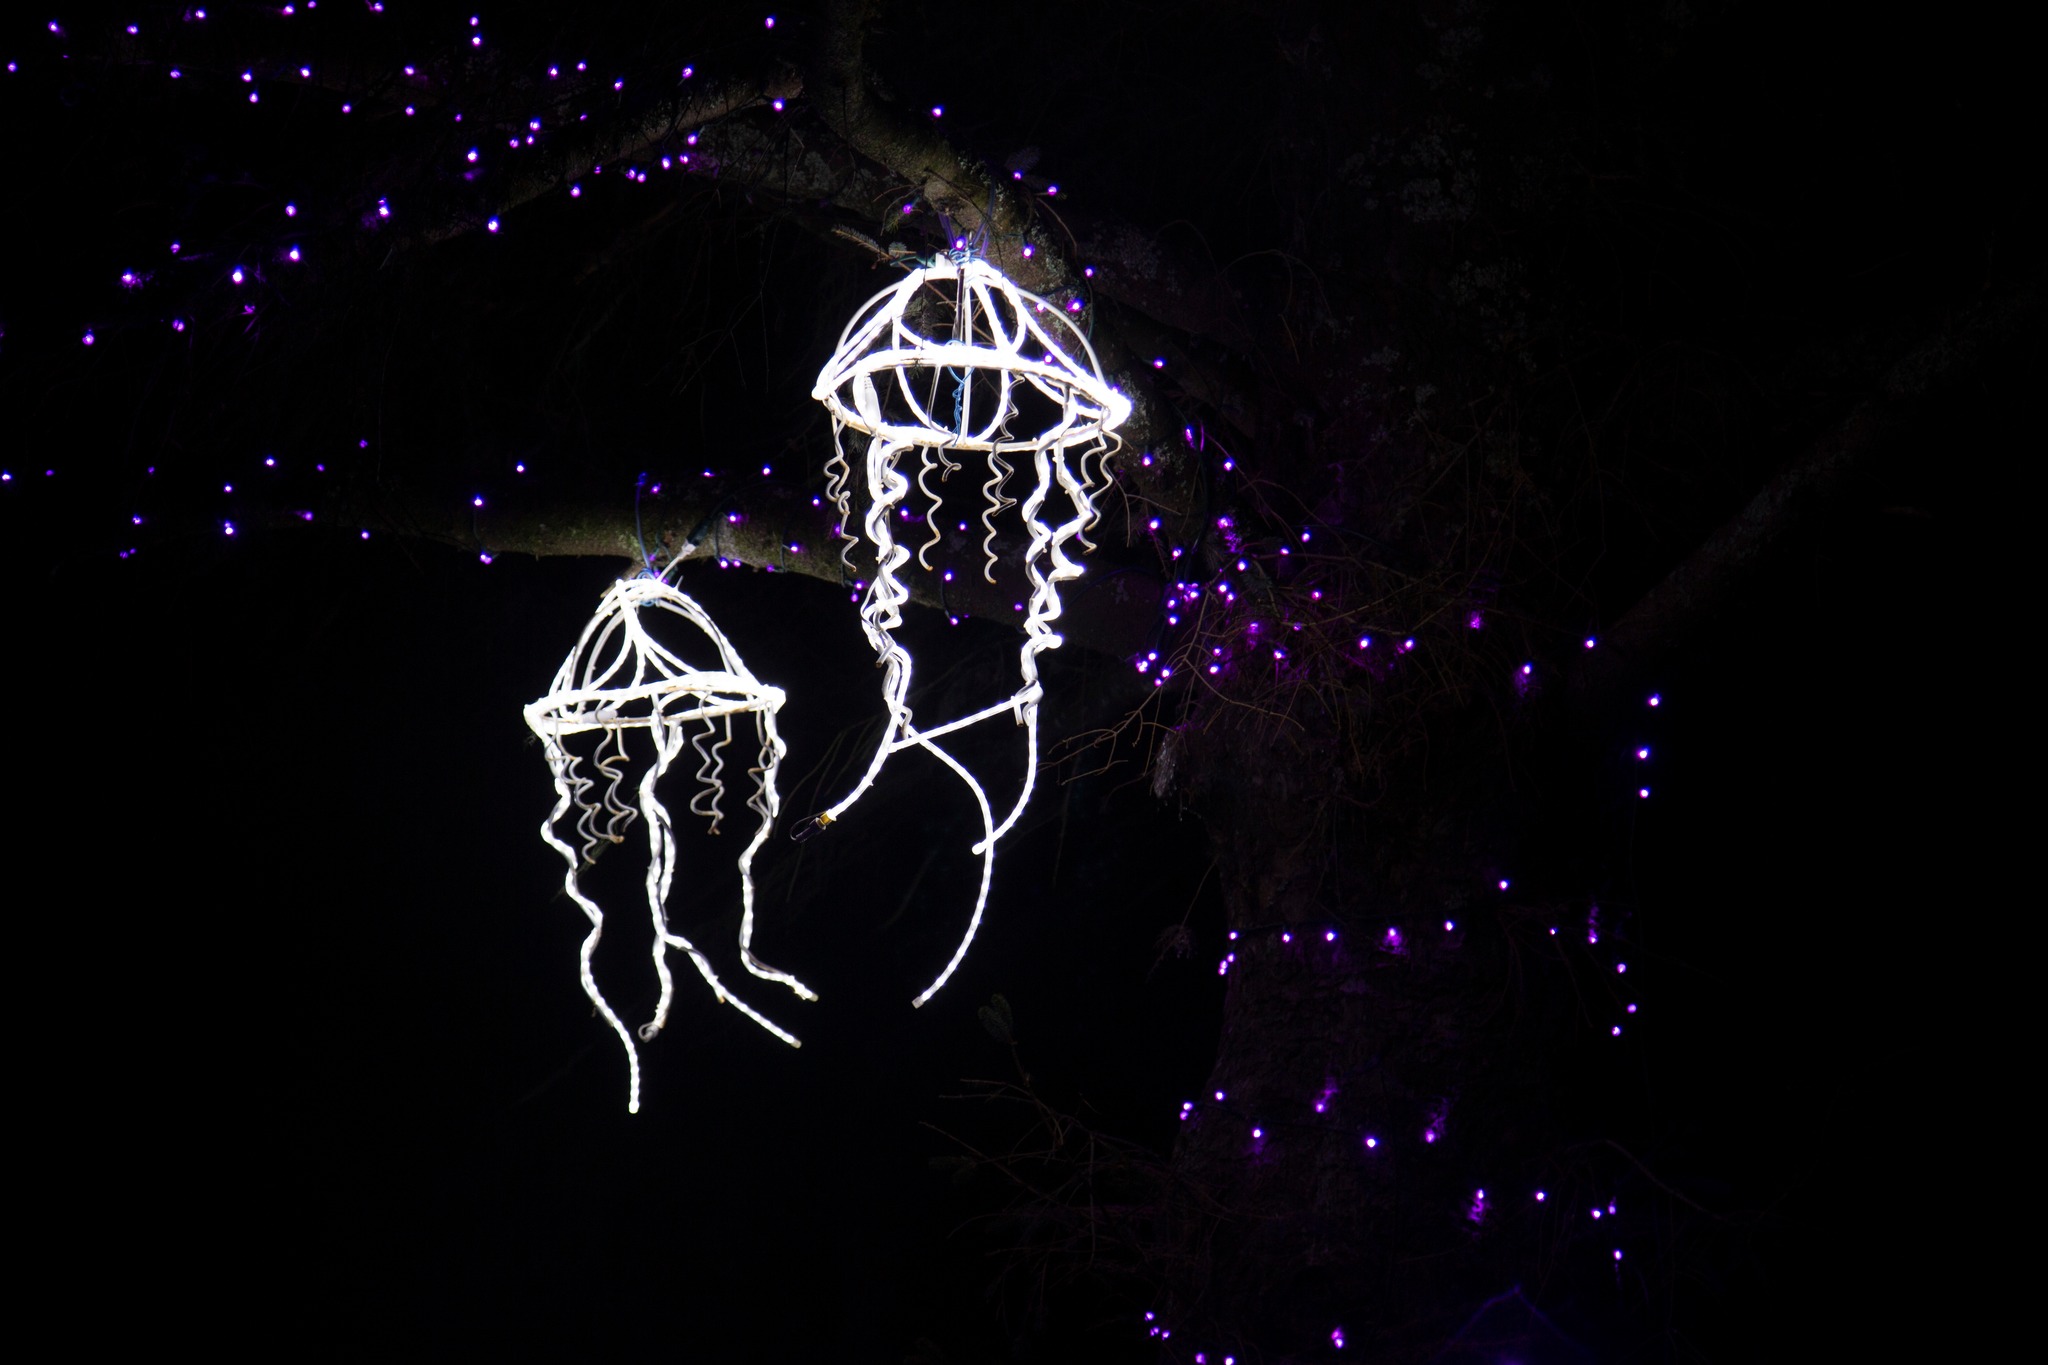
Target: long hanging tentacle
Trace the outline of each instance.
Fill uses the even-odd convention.
[[[542,839],[562,856],[566,865],[563,889],[585,914],[591,928],[579,947],[579,982],[596,1010],[620,1039],[629,1060],[629,1113],[639,1112],[640,1065],[632,1034],[605,999],[596,982],[592,968],[593,957],[602,935],[604,917],[601,908],[582,891],[578,878],[579,860],[576,850],[557,836],[554,828],[576,801],[572,782],[578,780],[573,775],[573,761],[561,744],[558,733],[543,730],[558,801],[539,827]]]

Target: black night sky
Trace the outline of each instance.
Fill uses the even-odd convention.
[[[232,5],[197,11],[141,1],[0,20],[9,191],[0,200],[0,514],[9,708],[22,763],[11,833],[20,1309],[92,1355],[183,1346],[228,1358],[776,1362],[1724,1361],[1964,1356],[1965,1131],[1983,1118],[1976,975],[2011,952],[1977,933],[1982,744],[2007,721],[1970,617],[2026,588],[1995,571],[2039,367],[2041,237],[2023,188],[2033,132],[1994,35],[1960,17],[1728,5],[1087,4],[761,7]],[[973,895],[973,809],[943,773],[906,764],[829,837],[799,846],[786,828],[842,790],[880,723],[874,657],[833,571],[694,556],[677,573],[786,705],[785,820],[761,858],[759,952],[821,993],[805,1005],[737,971],[735,838],[685,835],[670,918],[804,1045],[792,1052],[713,1001],[687,966],[630,1117],[624,1058],[575,979],[584,925],[536,828],[554,796],[520,707],[542,694],[622,560],[558,538],[571,514],[617,537],[645,474],[644,536],[805,516],[832,439],[808,389],[846,316],[897,273],[878,256],[939,251],[975,203],[1028,217],[1112,369],[1145,396],[1123,496],[1187,515],[1154,537],[1115,520],[1077,600],[1238,573],[1212,526],[1231,515],[1282,600],[1416,645],[1429,687],[1302,651],[1298,676],[1152,689],[1132,657],[1211,645],[1145,605],[1133,635],[1109,612],[1046,660],[1046,736],[1066,743],[998,859],[987,921],[960,972],[928,1007],[908,1005],[950,953]],[[1218,977],[1228,930],[1415,934],[1454,912],[1469,968],[1419,954],[1384,1000],[1414,1011],[1341,1092],[1451,1097],[1440,1148],[1340,1105],[1347,1142],[1385,1130],[1392,1195],[1280,1154],[1259,1179],[1220,1176],[1198,1130],[1256,1118],[1319,994],[1249,995],[1264,956]],[[1016,630],[917,607],[906,618],[933,716],[1009,690]],[[589,873],[616,911],[596,972],[629,1023],[651,1008],[638,832]],[[726,102],[605,160],[600,144],[672,107],[684,64]],[[1015,199],[930,189],[921,136]],[[1677,600],[1654,592],[1732,526],[1754,532]],[[1342,551],[1319,580],[1271,550],[1311,523]],[[1242,718],[1328,696],[1284,745]],[[1302,855],[1286,811],[1329,808],[1328,848]],[[1014,782],[1013,735],[962,750]],[[1251,1107],[1176,1117],[1224,1079]],[[1605,673],[1578,641],[1613,630],[1629,651]],[[1435,1193],[1487,1188],[1485,1220]],[[1094,750],[1072,738],[1141,717]]]

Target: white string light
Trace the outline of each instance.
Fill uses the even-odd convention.
[[[1106,482],[1115,429],[1130,416],[1131,402],[1109,385],[1086,338],[1058,306],[1020,289],[992,265],[961,251],[914,270],[857,311],[812,391],[833,417],[835,454],[826,467],[851,569],[852,472],[843,443],[848,429],[868,437],[863,466],[868,503],[861,527],[876,556],[875,574],[861,601],[862,628],[884,671],[883,698],[889,722],[861,778],[842,799],[797,829],[799,839],[831,825],[870,789],[890,756],[922,748],[956,774],[971,791],[982,817],[980,886],[966,932],[946,967],[912,1003],[919,1007],[941,988],[966,955],[986,908],[996,844],[1019,820],[1036,783],[1039,686],[1037,655],[1063,643],[1051,625],[1063,612],[1057,586],[1082,572],[1066,552],[1070,541],[1092,550],[1085,533],[1097,518],[1090,489]],[[1004,489],[1018,462],[1030,460],[1034,482],[1019,511],[1028,536],[1022,566],[1030,585],[1019,658],[1020,686],[1010,697],[959,719],[921,730],[907,702],[914,662],[895,635],[909,593],[898,576],[912,552],[895,539],[891,524],[913,483],[898,463],[913,448],[919,452],[917,485],[929,501],[930,537],[917,553],[922,567],[941,538],[938,513],[943,499],[926,480],[936,468],[942,482],[961,467],[955,453],[981,453],[989,466],[982,511],[984,579],[995,583],[997,517],[1018,503]],[[934,740],[1008,711],[1025,731],[1027,767],[1017,801],[999,822],[978,779]],[[1020,400],[1051,417],[1033,434],[1014,433]],[[1056,487],[1071,514],[1053,525],[1044,516]]]
[[[525,721],[544,744],[558,799],[540,829],[543,838],[568,864],[563,886],[592,925],[580,950],[580,977],[585,993],[625,1046],[630,1068],[629,1113],[639,1109],[640,1067],[634,1037],[607,1002],[593,977],[592,960],[604,928],[604,912],[579,884],[579,873],[608,845],[621,844],[636,818],[648,829],[649,861],[645,884],[653,930],[652,959],[661,988],[654,1016],[638,1030],[640,1041],[650,1041],[666,1023],[674,992],[666,954],[671,946],[685,953],[716,996],[794,1048],[798,1039],[728,992],[704,954],[668,926],[665,906],[673,881],[677,853],[670,814],[657,795],[657,785],[687,745],[701,759],[696,774],[701,788],[689,805],[717,833],[722,818],[724,748],[732,741],[735,717],[751,716],[759,751],[748,805],[760,819],[737,859],[743,906],[739,939],[742,963],[753,976],[783,984],[806,1001],[817,997],[795,977],[759,961],[751,950],[754,916],[753,859],[766,840],[780,808],[775,776],[786,749],[775,727],[783,690],[759,682],[700,604],[654,575],[614,582],[557,674],[548,694],[524,708]],[[718,667],[698,669],[653,636],[649,623],[676,617],[702,634],[716,649]],[[632,804],[620,797],[631,761],[626,738],[634,731],[649,735],[655,760],[641,772]],[[581,759],[564,741],[587,732],[599,736],[591,760],[604,781],[602,795],[592,798],[598,780],[580,772]],[[574,809],[575,847],[555,828]]]

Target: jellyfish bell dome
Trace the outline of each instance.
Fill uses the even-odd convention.
[[[649,575],[618,581],[607,592],[557,675],[550,693],[524,708],[529,727],[545,741],[600,729],[667,727],[742,712],[774,714],[786,700],[783,690],[760,682],[700,605],[656,576]],[[710,668],[692,662],[681,652],[700,641],[712,648],[701,652]],[[688,629],[657,629],[673,620]]]
[[[1075,446],[1108,436],[1131,416],[1131,401],[1108,382],[1086,337],[1060,306],[1018,287],[993,265],[964,252],[919,267],[869,300],[852,318],[811,394],[842,426],[901,445],[977,451],[1026,449],[1046,441]],[[1036,397],[1048,402],[1053,430],[1013,431],[1010,427]]]

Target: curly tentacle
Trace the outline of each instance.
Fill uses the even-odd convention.
[[[993,519],[1003,511],[1015,505],[1015,500],[1004,495],[1004,486],[1014,468],[996,451],[991,449],[988,456],[992,476],[982,486],[988,505],[980,517],[986,532],[982,545],[985,557],[984,580],[992,585],[996,582],[994,571],[997,560],[994,542],[998,533]]]
[[[703,788],[691,800],[690,811],[709,821],[711,833],[716,834],[722,818],[720,803],[723,793],[722,771],[724,762],[722,750],[732,741],[730,714],[720,718],[706,718],[703,731],[691,742],[701,761],[695,776]]]
[[[934,568],[927,557],[931,550],[941,544],[943,538],[942,523],[939,514],[943,506],[943,496],[929,487],[925,479],[937,466],[934,462],[935,455],[948,466],[948,471],[958,467],[945,460],[943,453],[932,447],[920,448],[920,469],[917,481],[919,489],[929,501],[927,516],[929,536],[916,555],[920,564],[927,572]]]
[[[843,423],[835,421],[833,433],[834,454],[825,466],[828,476],[827,493],[839,517],[835,533],[842,542],[841,559],[849,576],[856,571],[852,556],[853,549],[860,541],[848,529],[852,516],[850,484],[852,472],[843,449]]]

